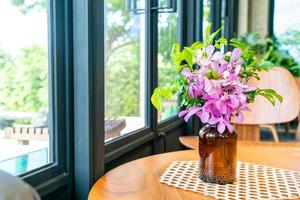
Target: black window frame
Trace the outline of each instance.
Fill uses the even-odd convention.
[[[147,75],[146,102],[148,102],[146,106],[146,116],[148,126],[118,137],[105,143],[105,164],[129,152],[137,147],[150,141],[153,141],[153,153],[156,153],[158,136],[184,124],[184,121],[176,116],[173,116],[157,123],[157,110],[151,105],[150,100],[151,95],[154,89],[158,84],[158,68],[157,63],[158,41],[158,9],[150,9],[156,7],[159,0],[153,1],[147,0],[146,9],[146,36],[147,40],[146,49],[146,66]],[[202,39],[202,35],[203,29],[202,25],[203,19],[203,0],[191,0],[187,1],[183,0],[177,0],[180,1],[180,5],[177,10],[179,17],[179,42],[181,47],[190,45],[194,42]],[[237,21],[233,16],[237,14],[237,0],[226,0],[226,13],[230,13],[226,15],[225,24],[226,27],[225,32],[227,37],[235,36],[237,31]],[[221,10],[222,8],[221,1],[215,0],[211,0],[211,21],[213,26],[212,31],[220,28],[221,22]],[[193,118],[187,125],[187,132],[196,134],[199,130],[201,126],[199,120]],[[234,21],[230,23],[229,21],[234,19]]]
[[[104,0],[48,0],[49,52],[49,73],[50,119],[49,129],[51,137],[54,162],[19,176],[24,180],[36,188],[42,197],[59,194],[62,188],[67,188],[68,199],[85,199],[94,183],[105,171],[105,164],[146,143],[152,142],[154,155],[157,151],[157,143],[159,136],[180,126],[185,125],[184,121],[174,116],[157,123],[157,112],[150,102],[150,97],[154,89],[158,84],[157,52],[158,48],[158,12],[155,8],[159,0],[146,0],[147,6],[146,13],[146,32],[148,40],[146,46],[147,51],[146,68],[146,95],[146,109],[148,126],[105,143],[104,138],[105,134],[104,127],[104,103],[105,99],[104,88],[105,65],[104,52],[105,47],[104,28]],[[182,47],[202,39],[203,0],[179,0],[182,5],[178,8],[180,30],[179,41]],[[187,130],[196,134],[200,127],[199,120],[193,119],[187,126]],[[217,23],[216,17],[212,21],[213,25]]]
[[[223,1],[215,0],[210,0],[211,2],[211,15],[210,17],[212,25],[212,31],[215,31],[222,27],[222,17],[224,17],[224,35],[219,34],[216,38],[225,37],[226,39],[230,39],[234,37],[237,37],[238,21],[238,5],[239,1],[237,0],[221,0]]]
[[[274,18],[275,12],[274,14],[275,10],[275,0],[269,0],[268,18],[268,33],[269,37],[271,37],[275,39],[274,30]]]
[[[238,36],[238,9],[239,1],[237,0],[226,0],[225,3],[225,33],[224,37],[228,39],[230,39]]]
[[[72,65],[73,67],[72,40],[72,0],[48,0],[48,5],[47,9],[48,17],[48,50],[49,104],[49,130],[50,152],[53,162],[46,165],[25,173],[19,176],[21,178],[36,188],[40,195],[43,197],[62,187],[68,187],[68,195],[71,200],[72,198],[73,161],[73,90]]]
[[[159,133],[168,131],[175,127],[179,126],[183,124],[183,120],[178,118],[177,116],[172,116],[157,123],[157,112],[155,108],[151,105],[150,101],[151,95],[158,83],[157,51],[158,51],[158,10],[153,8],[157,7],[158,0],[154,1],[146,0],[146,7],[145,11],[146,23],[146,65],[145,64],[146,72],[146,106],[145,110],[146,116],[146,122],[147,122],[145,127],[126,134],[118,137],[112,140],[105,143],[105,164],[115,159],[141,145],[150,141],[153,141],[153,152],[156,152],[156,143]],[[180,0],[180,6],[176,8],[179,15],[179,31],[180,35],[178,39],[181,46],[184,45],[182,36],[183,32],[182,23],[183,22],[182,18],[185,1]]]
[[[149,126],[135,131],[108,142],[104,144],[104,95],[104,79],[105,73],[104,68],[105,64],[104,53],[104,0],[52,0],[49,6],[51,54],[50,58],[55,80],[53,85],[53,89],[57,94],[53,102],[55,110],[54,115],[58,119],[54,125],[54,138],[58,149],[55,153],[61,155],[57,162],[42,171],[36,170],[36,174],[26,177],[28,182],[35,186],[42,196],[67,185],[70,193],[69,197],[73,200],[72,191],[77,199],[85,199],[94,182],[105,172],[104,168],[105,164],[121,156],[139,146],[149,142],[153,142],[153,153],[156,153],[157,141],[160,133],[166,132],[184,124],[183,120],[174,116],[157,124],[157,112],[150,103],[150,96],[157,84],[157,35],[157,9],[147,9],[146,24],[148,37],[147,44],[147,80],[147,103],[146,111]],[[202,0],[182,0],[179,13],[180,27],[180,45],[185,46],[202,39]],[[187,124],[188,129],[195,134],[200,127],[199,120],[194,119],[192,123]],[[148,7],[155,7],[156,1],[146,0]],[[211,23],[217,24],[216,17]]]

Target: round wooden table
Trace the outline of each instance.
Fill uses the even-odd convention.
[[[89,196],[89,200],[97,200],[101,199],[110,200],[158,200],[162,199],[167,200],[181,200],[186,199],[191,200],[208,199],[212,199],[211,197],[207,197],[200,194],[187,191],[166,185],[159,182],[159,179],[161,175],[173,160],[198,160],[198,153],[194,149],[174,152],[161,154],[147,157],[126,163],[108,172],[97,181],[90,192]],[[300,145],[296,144],[285,144],[281,143],[277,144],[273,143],[253,142],[238,142],[238,160],[276,167],[298,171],[300,171]]]

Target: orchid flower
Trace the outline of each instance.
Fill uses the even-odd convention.
[[[213,45],[208,45],[210,46],[205,47],[205,51],[199,50],[195,53],[197,53],[197,63],[199,66],[206,67],[210,66],[212,60],[213,52],[214,54],[214,49],[215,49]]]
[[[178,116],[181,117],[185,116],[184,119],[186,122],[190,119],[189,118],[201,110],[201,107],[200,107],[195,106],[191,107],[187,110],[186,110],[179,112]]]
[[[244,67],[247,68],[241,56],[245,49],[234,48],[231,52],[215,51],[215,47],[211,43],[213,42],[204,43],[198,42],[187,48],[182,53],[179,49],[179,44],[175,48],[172,56],[176,65],[180,72],[178,82],[180,86],[185,85],[179,91],[184,93],[184,105],[188,106],[186,109],[179,112],[178,116],[183,117],[186,122],[193,116],[197,116],[202,122],[217,126],[218,132],[222,133],[227,129],[230,133],[234,130],[230,120],[232,116],[237,116],[237,122],[240,123],[244,120],[243,111],[250,111],[247,105],[248,100],[253,100],[253,96],[257,95],[259,90],[255,87],[248,86],[245,77]],[[155,106],[160,105],[162,97],[167,95],[161,92],[157,91],[154,96],[151,100]],[[269,95],[276,98],[280,101],[283,99],[274,91],[270,90]],[[246,74],[246,77],[251,77],[251,75]],[[197,63],[197,67],[192,66]],[[245,57],[249,55],[243,55]],[[255,70],[253,73],[257,73]]]

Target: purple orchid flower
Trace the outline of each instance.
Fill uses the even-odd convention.
[[[181,111],[182,112],[179,112],[178,116],[181,117],[185,116],[184,119],[186,122],[190,119],[189,118],[201,110],[201,107],[193,106],[189,108],[189,109]]]
[[[188,88],[188,96],[191,98],[196,98],[202,95],[203,92],[202,91],[204,87],[204,83],[203,85],[202,81],[198,82],[197,84],[197,82],[191,83]]]
[[[242,51],[238,48],[234,48],[231,55],[230,60],[230,62],[229,63],[235,66],[240,65],[242,65],[244,63],[242,59],[240,58],[242,54]]]
[[[210,66],[211,62],[212,62],[212,58],[214,51],[215,47],[212,45],[210,45],[206,47],[204,52],[200,50],[198,51],[197,52],[197,64],[203,67],[207,67]],[[202,55],[205,54],[207,55]]]
[[[224,55],[219,51],[217,51],[217,53],[216,51],[212,57],[212,60],[211,65],[214,70],[220,75],[222,76],[223,72],[226,70],[226,66],[229,64],[224,60]]]
[[[202,98],[203,102],[196,106],[189,107],[189,108],[180,112],[178,117],[184,117],[184,121],[188,121],[192,116],[196,116],[200,119],[202,123],[206,123],[217,126],[218,132],[223,133],[226,129],[231,132],[234,130],[230,120],[233,115],[237,116],[237,122],[241,123],[244,118],[242,111],[249,111],[247,104],[247,98],[248,100],[247,92],[255,90],[257,88],[248,86],[247,84],[243,82],[239,75],[243,69],[242,68],[243,61],[241,58],[242,52],[239,48],[235,48],[232,52],[227,52],[225,55],[219,51],[214,52],[215,48],[211,44],[201,51],[197,51],[197,56],[196,61],[200,68],[199,70],[192,70],[188,68],[182,68],[181,75],[186,78],[187,86],[187,94],[189,98],[194,99]],[[209,79],[206,75],[212,68],[214,70],[221,76],[216,79]],[[228,62],[223,58],[228,55],[230,58]]]
[[[219,133],[223,133],[223,131],[224,133],[226,126],[228,130],[231,134],[232,133],[234,129],[230,122],[230,120],[226,119],[222,116],[221,117],[217,119],[217,129]]]

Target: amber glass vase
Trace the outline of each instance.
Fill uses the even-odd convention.
[[[237,142],[237,134],[235,130],[231,133],[226,129],[221,135],[218,131],[216,126],[210,125],[206,125],[200,130],[199,135],[199,175],[202,180],[209,183],[226,184],[235,182],[236,178],[236,164]]]

